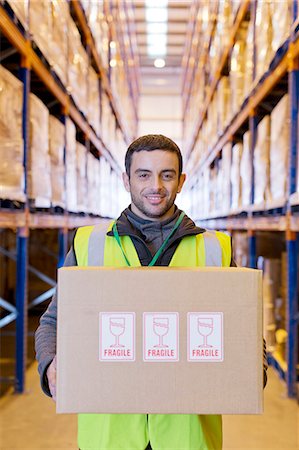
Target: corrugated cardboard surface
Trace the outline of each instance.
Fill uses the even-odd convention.
[[[57,412],[62,413],[88,412],[93,413],[153,413],[246,414],[262,412],[263,361],[262,336],[262,304],[261,271],[239,268],[139,268],[117,269],[92,267],[84,268],[60,268],[58,278],[58,349]],[[106,362],[99,361],[99,312],[135,312],[136,322],[136,361]],[[224,357],[222,362],[187,362],[187,316],[189,312],[223,312],[223,333]],[[143,362],[143,312],[179,312],[179,362]]]

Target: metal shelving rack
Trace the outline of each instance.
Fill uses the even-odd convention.
[[[36,53],[32,45],[32,41],[27,30],[22,27],[18,19],[13,13],[6,1],[0,1],[0,33],[8,49],[6,55],[19,54],[19,77],[23,83],[23,123],[25,190],[26,201],[21,209],[0,209],[0,232],[6,229],[14,230],[16,234],[15,252],[0,247],[0,254],[15,261],[16,265],[16,290],[15,305],[0,297],[0,307],[7,313],[0,321],[0,329],[16,320],[15,376],[9,378],[14,384],[16,393],[22,393],[25,389],[25,369],[27,353],[27,313],[28,309],[43,302],[51,297],[54,291],[55,281],[28,264],[30,229],[52,229],[58,231],[58,267],[62,265],[68,245],[69,231],[80,226],[97,223],[102,219],[98,217],[69,214],[66,210],[61,214],[54,215],[49,212],[31,212],[26,194],[27,190],[27,159],[29,140],[29,123],[28,104],[32,71],[42,84],[45,91],[50,93],[60,107],[61,112],[60,117],[64,123],[67,116],[71,118],[84,137],[86,147],[93,146],[94,152],[106,158],[115,172],[120,173],[120,167],[109,150],[109,144],[96,134],[85,118],[72,101],[68,92],[45,63],[41,55]],[[128,124],[110,87],[108,75],[97,52],[92,34],[89,27],[80,0],[70,0],[70,9],[86,44],[85,48],[90,56],[90,61],[96,69],[101,83],[101,87],[107,94],[118,126],[122,132],[126,142],[129,143],[135,136],[137,124],[137,105],[136,98],[138,94],[135,89],[132,105],[136,122],[130,131]],[[48,290],[37,297],[28,305],[27,298],[29,272],[33,273],[50,286]],[[135,79],[135,86],[139,85]]]
[[[281,378],[286,381],[288,397],[297,397],[298,343],[298,327],[299,319],[298,296],[298,262],[299,198],[296,192],[297,163],[298,157],[299,63],[299,26],[297,6],[297,2],[293,1],[293,24],[289,37],[281,48],[277,52],[270,66],[269,70],[254,87],[250,95],[212,149],[204,154],[193,168],[186,188],[190,190],[196,181],[196,177],[202,168],[209,166],[219,154],[225,144],[230,141],[239,133],[244,133],[248,128],[251,132],[250,152],[252,156],[251,161],[253,169],[253,153],[256,141],[258,120],[257,109],[261,102],[271,104],[271,98],[281,96],[281,90],[290,94],[291,111],[290,139],[288,173],[288,185],[286,202],[278,204],[268,205],[262,210],[256,210],[252,205],[237,212],[219,217],[215,214],[198,220],[200,225],[207,228],[234,231],[247,231],[249,255],[249,266],[255,268],[257,263],[256,242],[256,233],[262,231],[272,231],[284,233],[287,253],[287,328],[288,336],[286,361],[282,360],[280,356],[274,352],[268,355],[270,364],[277,370]],[[245,1],[240,4],[231,33],[229,44],[223,51],[216,71],[211,77],[211,88],[204,104],[203,110],[197,119],[186,149],[188,157],[192,154],[196,141],[226,63],[235,41],[237,30],[250,7],[250,13],[255,15],[256,2]],[[251,186],[251,199],[253,204],[254,194],[254,177]],[[256,50],[254,45],[254,56]]]

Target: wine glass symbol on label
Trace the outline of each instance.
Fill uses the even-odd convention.
[[[212,334],[213,330],[213,318],[205,318],[199,317],[197,320],[197,324],[198,332],[204,339],[203,345],[199,345],[199,347],[204,348],[210,348],[214,346],[207,344],[207,337]]]
[[[163,344],[163,336],[164,336],[168,333],[169,329],[169,318],[154,317],[153,320],[153,330],[155,334],[159,337],[159,344],[154,346],[155,347],[162,348],[166,348],[169,346]]]
[[[117,348],[122,348],[125,346],[121,344],[120,345],[119,340],[120,336],[125,333],[125,318],[121,317],[110,317],[109,320],[109,325],[111,334],[115,336],[116,339],[114,344],[110,345],[110,347]]]

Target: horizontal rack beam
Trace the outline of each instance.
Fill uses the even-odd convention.
[[[77,227],[97,224],[103,220],[103,218],[99,217],[67,215],[56,215],[48,213],[29,213],[22,211],[6,212],[0,209],[0,228],[9,228],[13,229],[25,227],[32,229],[54,229],[61,228],[72,229]]]

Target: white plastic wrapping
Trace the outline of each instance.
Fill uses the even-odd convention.
[[[291,23],[292,13],[292,8],[293,0],[272,0],[270,6],[271,15],[272,21],[272,46],[273,52],[276,52],[279,47],[280,47],[290,34]]]
[[[67,0],[63,0],[55,1],[51,0],[51,38],[50,57],[50,61],[49,61],[56,73],[60,78],[63,84],[67,85],[67,72],[68,50],[68,44],[66,36],[68,36],[68,23],[70,16],[69,5]],[[80,89],[79,85],[77,89]]]
[[[23,202],[25,201],[24,186],[24,178],[23,157],[24,151],[23,140],[14,140],[0,137],[1,141],[0,148],[0,198],[3,199],[13,200]]]
[[[101,128],[100,125],[100,99],[99,82],[99,78],[97,74],[93,68],[89,66],[88,87],[88,111],[87,115],[89,122],[93,127],[99,137]]]
[[[269,198],[270,190],[270,164],[269,160],[270,152],[270,116],[266,115],[258,125],[257,130],[257,136],[256,145],[254,151],[254,204],[259,205],[263,207],[265,206],[265,201]]]
[[[87,195],[87,151],[85,146],[78,142],[76,142],[76,152],[77,156],[76,160],[77,178],[77,208],[79,212],[88,212]]]
[[[241,160],[240,165],[241,189],[242,190],[241,195],[241,206],[245,208],[251,204],[251,194],[252,172],[252,166],[250,148],[250,133],[248,130],[243,136],[243,148]]]
[[[230,141],[229,143],[225,144],[222,150],[222,170],[221,193],[221,209],[222,213],[226,214],[230,208],[230,193],[231,187],[230,182],[231,160],[232,145]]]
[[[41,100],[33,94],[31,92],[29,105],[30,111],[30,141],[28,159],[28,197],[33,200],[35,207],[44,208],[50,207],[52,194],[51,185],[51,169],[48,137],[49,133],[49,112],[47,108]]]
[[[249,23],[246,40],[245,61],[244,85],[244,98],[247,98],[250,93],[252,89],[253,81],[253,67],[254,63],[253,59],[254,51],[254,28],[255,24],[253,18],[252,18]]]
[[[43,54],[47,59],[51,59],[51,47],[52,35],[51,31],[52,29],[51,2],[48,0],[30,0],[29,9],[29,13],[30,33],[32,34],[34,42],[35,42]]]
[[[286,200],[287,192],[288,159],[289,153],[290,120],[289,97],[287,93],[280,101],[273,110],[271,114],[271,135],[270,158],[270,181],[271,193],[270,202],[275,202],[279,201],[283,204]]]
[[[25,30],[28,28],[28,18],[29,14],[28,5],[29,4],[28,0],[9,0],[8,2],[10,5],[12,9],[22,24]]]
[[[257,0],[256,15],[256,29],[255,33],[256,41],[256,80],[260,79],[264,72],[268,70],[269,66],[271,60],[273,55],[272,42],[272,31],[271,8],[271,0]]]
[[[241,205],[241,185],[240,168],[240,164],[242,155],[243,145],[240,143],[236,143],[232,148],[232,154],[231,177],[231,187],[232,191],[231,200],[231,210],[233,211],[239,209]]]
[[[230,102],[230,92],[229,77],[223,75],[219,81],[217,89],[217,113],[218,111],[217,125],[218,135],[221,135],[224,130],[228,124],[230,105],[229,100]]]
[[[66,119],[66,158],[65,162],[66,170],[66,207],[68,211],[73,212],[78,212],[77,203],[77,183],[76,160],[76,129],[74,123],[70,119]]]
[[[234,45],[231,56],[230,71],[229,77],[230,79],[231,108],[232,115],[235,115],[239,110],[243,102],[244,96],[244,86],[245,66],[246,46],[246,42],[243,40],[238,40]]]
[[[87,200],[88,212],[92,214],[97,214],[96,200],[99,195],[99,192],[96,192],[97,182],[96,184],[97,170],[97,166],[99,166],[99,162],[91,153],[87,153]]]
[[[51,165],[52,204],[53,206],[57,207],[65,208],[65,173],[64,158],[65,136],[65,127],[56,117],[49,115],[49,149]]]
[[[67,82],[67,52],[68,20],[70,20],[69,6],[66,0],[53,1],[45,0],[30,0],[29,8],[30,26],[30,32],[32,35],[34,41],[62,81],[66,86]]]
[[[24,169],[23,165],[24,151],[24,146],[22,136],[22,117],[23,95],[23,84],[0,64],[0,198],[25,202],[24,187]]]
[[[78,108],[85,114],[87,114],[87,103],[88,99],[87,95],[88,65],[89,63],[87,54],[82,44],[79,31],[72,18],[69,18],[68,23],[68,83],[70,88],[70,92]]]

